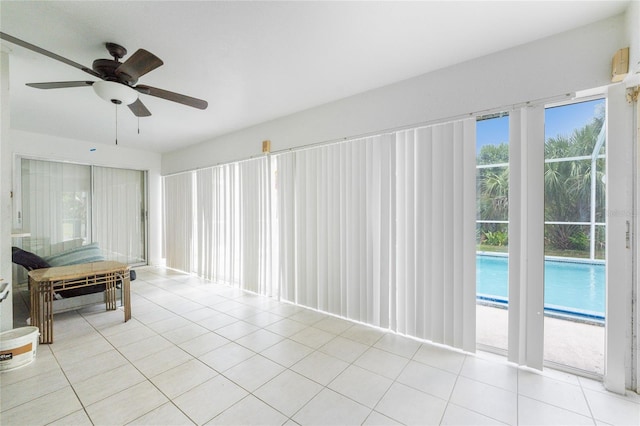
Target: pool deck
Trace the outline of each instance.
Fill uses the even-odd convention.
[[[544,357],[545,361],[550,361],[600,375],[604,373],[604,327],[596,325],[548,317],[545,317]],[[507,349],[508,317],[508,310],[489,306],[477,305],[477,343],[502,349]]]

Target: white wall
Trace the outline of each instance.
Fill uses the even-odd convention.
[[[629,66],[630,74],[635,74],[640,73],[640,2],[636,1],[632,1],[630,4],[626,14],[626,21],[625,26],[627,30],[627,37],[630,42],[629,45],[630,49],[629,62]]]
[[[160,154],[128,148],[122,146],[98,144],[11,129],[9,134],[14,172],[19,169],[18,157],[21,156],[38,159],[44,159],[54,161],[64,161],[90,165],[135,169],[148,171],[149,209],[149,235],[148,260],[150,264],[162,264],[161,254],[162,228],[161,217],[162,201],[160,167]],[[96,147],[96,151],[89,150]]]
[[[262,140],[271,139],[272,151],[335,140],[428,122],[432,122],[476,112],[564,94],[605,85],[610,82],[611,57],[617,49],[629,45],[625,32],[626,18],[624,14],[588,26],[407,80],[255,126],[180,150],[162,155],[162,175],[214,165],[260,155]]]

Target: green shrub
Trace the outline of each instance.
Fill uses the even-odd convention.
[[[587,250],[589,247],[589,238],[583,231],[578,231],[569,236],[570,245],[572,249],[579,250]]]
[[[485,240],[485,244],[495,246],[502,246],[507,245],[508,237],[506,232],[498,231],[485,231],[484,234]]]

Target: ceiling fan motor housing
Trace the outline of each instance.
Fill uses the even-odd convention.
[[[123,72],[121,72],[116,74],[116,69],[118,69],[122,63],[115,60],[109,59],[95,59],[92,65],[92,69],[99,74],[104,80],[111,81],[116,81],[124,83],[130,86],[136,85],[137,81],[138,80]]]

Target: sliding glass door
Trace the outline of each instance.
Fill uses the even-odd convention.
[[[545,112],[545,225],[544,229],[545,245],[545,269],[544,292],[545,319],[544,358],[548,362],[597,374],[604,374],[605,318],[605,297],[606,165],[605,150],[606,146],[605,99],[597,99],[589,101],[547,108]]]
[[[476,317],[477,343],[480,348],[502,352],[507,350],[508,332],[508,230],[509,198],[509,117],[505,112],[484,117],[478,118],[476,125],[476,198],[477,203],[476,218]]]
[[[31,234],[21,240],[22,247],[41,256],[46,256],[86,244],[98,243],[106,259],[132,264],[146,264],[146,228],[146,171],[119,169],[22,158],[21,163],[20,186],[21,194],[17,217],[18,226]]]

